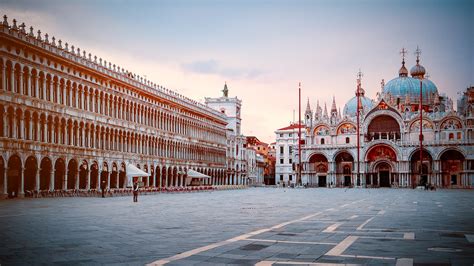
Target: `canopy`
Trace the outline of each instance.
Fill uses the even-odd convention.
[[[210,176],[203,174],[199,172],[195,171],[191,169],[190,169],[188,170],[187,171],[187,177],[194,178],[200,178],[204,179],[205,178],[211,178]]]
[[[127,177],[145,177],[150,176],[150,174],[143,171],[135,166],[131,164],[127,164],[126,167],[126,173]]]
[[[133,177],[147,177],[151,175],[143,171],[135,166],[131,164],[127,164],[126,167],[127,186],[128,187],[132,187],[133,185]]]

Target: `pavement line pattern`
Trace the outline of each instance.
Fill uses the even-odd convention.
[[[333,232],[341,225],[343,224],[341,223],[337,223],[333,224],[328,227],[323,231],[322,232],[328,233]]]
[[[353,266],[359,266],[359,264],[349,264],[329,263],[321,263],[309,262],[289,261],[263,261],[256,263],[255,266],[268,266],[276,264],[293,265],[305,265],[324,266],[336,266],[340,265]]]
[[[360,237],[357,236],[349,236],[346,238],[333,248],[326,253],[325,255],[335,256],[339,256],[351,245]]]
[[[375,218],[376,217],[372,217],[368,219],[358,227],[357,226],[357,230],[362,230],[365,225],[369,223],[369,222]]]
[[[264,242],[275,243],[281,243],[296,244],[300,244],[319,245],[337,245],[337,243],[323,242],[314,242],[296,241],[277,240],[265,239],[263,239],[247,238],[246,241]]]
[[[352,216],[348,219],[352,219],[351,220],[356,218],[360,216],[357,215],[354,215]]]
[[[293,223],[300,221],[309,219],[318,215],[323,212],[318,212],[295,220],[294,220],[276,225],[272,227],[258,230],[245,234],[226,240],[205,246],[188,251],[178,254],[168,258],[158,260],[146,265],[164,265],[170,262],[186,258],[199,253],[237,241],[244,240],[251,237],[271,230],[280,228]]]
[[[396,262],[396,266],[413,266],[413,259],[409,258],[398,258]]]
[[[340,254],[342,255],[338,255],[338,257],[355,258],[363,258],[370,259],[387,260],[395,260],[395,258],[389,257],[372,256],[360,255],[346,255]]]
[[[413,232],[409,232],[411,233],[404,233],[403,239],[404,237],[404,239],[413,240],[415,239],[415,233]]]
[[[146,264],[147,266],[156,265],[164,265],[170,262],[186,258],[208,250],[225,245],[229,243],[236,242],[236,241],[245,240],[253,236],[276,229],[278,229],[290,224],[310,219],[323,213],[323,211],[318,212],[301,218],[279,224],[272,227],[258,230],[245,234],[226,240],[205,246],[201,247],[175,255],[174,256],[162,259]],[[361,199],[350,203],[346,206],[358,203],[367,199]],[[334,208],[324,210],[326,211],[335,210]],[[340,245],[343,241],[337,245]],[[333,249],[337,247],[336,245]]]

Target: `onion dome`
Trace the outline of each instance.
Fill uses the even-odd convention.
[[[419,59],[421,52],[421,51],[418,46],[414,54],[417,56],[416,63],[416,65],[411,68],[410,73],[412,77],[419,79],[423,79],[426,72],[426,70],[423,66],[419,64]]]
[[[426,72],[425,68],[421,65],[419,64],[419,60],[417,60],[417,64],[411,68],[410,73],[412,77],[420,79],[425,77],[424,76]]]
[[[360,82],[360,78],[359,80],[358,89],[355,94],[357,95],[355,96],[348,101],[345,105],[343,110],[344,116],[347,116],[352,117],[357,116],[358,97],[357,97],[359,94],[362,110],[366,110],[371,109],[374,105],[373,101],[365,96],[365,91],[361,87]]]

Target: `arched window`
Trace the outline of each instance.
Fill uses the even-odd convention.
[[[325,143],[325,139],[323,137],[321,140],[321,145],[324,145]]]
[[[449,133],[449,140],[453,140],[454,138],[454,133]]]
[[[347,137],[345,139],[346,144],[350,143],[350,139],[351,138]]]

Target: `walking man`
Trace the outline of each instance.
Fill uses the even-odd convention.
[[[102,198],[105,198],[106,182],[104,178],[103,180],[102,178],[101,185]]]
[[[133,202],[137,202],[138,200],[138,192],[139,190],[138,181],[135,181],[133,185]]]

